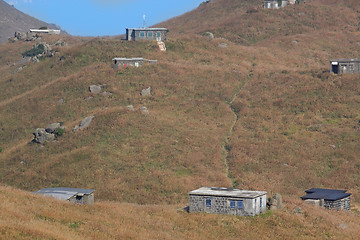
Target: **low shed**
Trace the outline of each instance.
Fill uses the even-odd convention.
[[[126,67],[128,66],[139,67],[143,65],[144,63],[157,64],[157,60],[152,60],[141,58],[113,58],[114,64],[118,66],[122,66]]]
[[[149,40],[154,41],[165,41],[168,30],[167,28],[126,28],[126,40],[129,41]]]
[[[345,210],[350,210],[350,197],[351,193],[346,193],[347,190],[324,189],[321,188],[313,188],[306,191],[304,192],[308,193],[304,196],[300,198],[307,202],[315,205],[324,207],[328,209]]]
[[[330,60],[330,71],[336,74],[353,73],[360,73],[360,59],[333,59],[335,60]]]
[[[94,191],[96,191],[91,189],[87,189],[69,188],[60,187],[58,188],[45,188],[40,190],[36,192],[33,193],[38,194],[40,194],[45,196],[49,196],[53,197],[57,199],[71,202],[81,204],[93,204],[94,202]]]
[[[266,192],[262,191],[253,191],[227,188],[207,187],[203,187],[196,190],[189,192],[189,197],[190,201],[189,210],[191,212],[200,212],[221,214],[225,214],[247,216],[253,216],[262,212],[266,211]]]

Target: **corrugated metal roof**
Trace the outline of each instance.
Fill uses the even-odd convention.
[[[76,195],[85,195],[93,193],[96,190],[91,189],[87,189],[69,188],[60,187],[58,188],[45,188],[38,191],[32,193],[39,194],[46,196],[51,196],[57,199],[62,200],[67,200]]]
[[[304,191],[308,194],[300,198],[303,200],[310,199],[322,199],[331,201],[335,201],[340,199],[345,198],[351,195],[351,193],[346,193],[347,190],[326,189],[318,188],[313,188],[306,191]]]
[[[255,198],[259,196],[265,195],[267,192],[263,191],[253,191],[236,189],[228,188],[207,187],[206,187],[203,187],[196,190],[189,192],[189,195],[196,195],[215,196],[235,197],[246,198]]]

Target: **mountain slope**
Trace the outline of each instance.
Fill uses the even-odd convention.
[[[7,4],[4,0],[0,0],[0,44],[6,41],[13,36],[15,32],[27,32],[31,28],[39,28],[45,26],[54,29],[60,29],[55,25],[46,23],[28,15],[21,12],[14,7]]]
[[[354,58],[360,55],[359,29],[356,25],[359,20],[358,1],[324,0],[313,1],[279,10],[265,10],[258,7],[261,1],[245,1],[217,0],[201,6],[192,12],[160,25],[170,27],[166,54],[160,51],[154,42],[129,42],[106,38],[80,38],[68,36],[44,36],[42,40],[51,45],[56,52],[52,58],[43,58],[37,63],[17,64],[23,53],[33,47],[33,42],[8,42],[0,45],[0,167],[2,183],[31,192],[46,187],[75,187],[96,189],[96,205],[81,207],[41,198],[7,187],[1,187],[1,219],[9,219],[0,225],[4,238],[68,238],[117,239],[121,238],[156,239],[181,239],[256,238],[260,235],[270,239],[355,239],[359,234],[360,146],[360,75],[334,75],[329,73],[329,58]],[[188,203],[188,191],[202,186],[218,186],[267,191],[269,195],[279,191],[285,198],[284,211],[270,212],[254,218],[186,213],[174,211]],[[310,187],[349,189],[352,194],[352,212],[334,212],[307,206],[298,199]],[[31,142],[32,132],[53,122],[62,122],[66,128],[63,136],[42,146]],[[158,65],[145,65],[139,68],[113,68],[112,57],[141,57],[158,60]],[[73,127],[85,117],[94,115],[94,120],[85,131],[72,132]],[[102,85],[102,91],[113,95],[91,94],[88,87],[93,84]],[[140,96],[141,90],[152,86],[151,96]],[[207,30],[216,34],[214,40],[204,35]],[[145,105],[150,114],[142,114],[140,110]],[[131,104],[135,109],[134,113],[126,107]],[[293,211],[300,206],[304,211]]]
[[[21,72],[16,72],[17,66],[13,65],[33,43],[20,42],[3,44],[0,48],[2,78],[0,84],[5,91],[0,97],[0,134],[4,182],[29,191],[44,187],[66,186],[98,189],[99,198],[140,203],[162,203],[187,202],[187,191],[204,185],[266,190],[299,197],[305,189],[313,186],[347,188],[353,192],[355,201],[359,192],[358,155],[359,110],[356,105],[359,100],[359,79],[357,75],[334,76],[327,73],[329,58],[350,58],[359,54],[357,31],[351,27],[344,30],[315,29],[301,34],[279,35],[246,46],[221,38],[210,40],[201,33],[186,35],[174,33],[167,43],[168,52],[162,54],[153,42],[128,42],[106,39],[86,39],[56,36],[44,38],[50,45],[60,38],[69,43],[67,47],[55,47],[59,53],[36,64],[29,63]],[[49,143],[43,148],[30,143],[35,128],[44,127],[53,122],[64,122],[66,133],[55,143]],[[140,68],[112,69],[111,58],[116,57],[142,57],[159,60],[159,64]],[[93,126],[84,132],[72,133],[71,129],[84,118],[95,114]],[[88,89],[91,84],[104,85],[104,91],[113,92],[112,96],[92,96]],[[308,16],[316,8],[319,15],[327,14],[328,8],[318,8],[316,3],[298,7]],[[271,11],[259,9],[259,14],[266,14],[273,18],[287,10]],[[140,91],[150,86],[154,90],[150,97],[140,96]],[[138,110],[145,105],[151,113],[147,116]],[[326,25],[321,18],[313,20],[314,25]],[[138,111],[130,112],[125,107],[131,103]],[[253,28],[262,28],[262,23],[254,23]],[[298,9],[288,12],[296,17]],[[64,103],[58,105],[60,98]]]

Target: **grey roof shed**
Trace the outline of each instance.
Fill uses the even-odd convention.
[[[60,187],[58,188],[45,188],[38,191],[34,192],[36,194],[40,194],[46,196],[50,196],[57,199],[66,201],[75,202],[81,204],[93,204],[94,202],[94,191],[96,190],[90,189],[69,188],[64,187]]]

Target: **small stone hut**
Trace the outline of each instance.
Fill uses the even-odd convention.
[[[94,191],[96,190],[88,189],[68,188],[58,187],[60,188],[45,188],[40,190],[36,192],[33,193],[38,194],[40,194],[45,196],[49,196],[53,197],[57,199],[71,202],[79,204],[93,204],[94,202]]]
[[[157,64],[157,60],[152,60],[141,58],[113,58],[114,64],[119,67],[120,66],[128,67],[126,66],[138,67],[142,66],[144,63],[155,64]]]
[[[324,189],[319,188],[313,188],[306,191],[304,191],[308,194],[300,198],[306,202],[329,209],[343,210],[347,210],[350,211],[350,197],[351,193],[346,193],[347,190]]]
[[[157,41],[161,42],[166,40],[166,37],[168,30],[167,28],[127,28],[126,31],[126,40],[129,41],[135,41],[144,40]]]
[[[261,213],[266,211],[266,192],[262,191],[252,191],[236,189],[227,188],[207,187],[203,187],[196,190],[189,192],[190,205],[189,206],[189,212],[200,212],[220,214],[225,214],[245,216],[253,216]]]
[[[360,59],[332,59],[334,60],[330,60],[330,71],[335,74],[357,73],[360,73]]]

